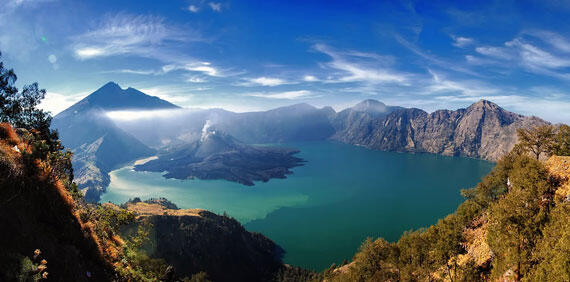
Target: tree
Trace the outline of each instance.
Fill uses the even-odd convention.
[[[504,196],[490,206],[489,211],[490,220],[487,241],[495,256],[493,263],[493,275],[498,278],[509,269],[513,270],[519,280],[527,274],[532,266],[532,255],[534,248],[541,237],[541,229],[547,221],[548,210],[549,206],[543,203],[544,196],[550,194],[552,190],[547,170],[540,162],[529,157],[521,157],[514,163],[511,176],[512,189]]]
[[[558,132],[555,137],[555,141],[553,153],[554,155],[563,156],[569,156],[570,154],[570,126],[564,124],[562,125],[561,125]]]
[[[554,127],[550,125],[544,125],[540,126],[537,126],[531,129],[519,128],[517,132],[518,137],[520,146],[528,152],[532,153],[536,157],[537,161],[542,153],[549,154],[553,151],[554,140],[555,134]]]
[[[15,127],[24,128],[29,130],[34,129],[43,133],[46,137],[50,135],[49,127],[51,120],[49,113],[37,108],[41,101],[45,96],[45,90],[39,88],[37,83],[24,86],[21,92],[14,85],[17,79],[17,77],[12,69],[6,69],[0,60],[0,122],[7,122],[11,124]],[[1,52],[0,57],[1,60]]]
[[[8,70],[0,59],[0,122],[5,122],[10,123],[13,127],[23,129],[19,136],[33,148],[32,154],[25,157],[32,161],[38,159],[45,160],[49,167],[49,173],[58,176],[59,179],[63,181],[68,189],[72,188],[73,172],[71,161],[72,153],[63,147],[58,137],[57,131],[51,130],[50,127],[52,118],[49,113],[38,108],[37,107],[45,97],[46,90],[39,88],[37,83],[25,85],[20,92],[15,85],[17,77],[12,68]]]
[[[398,272],[396,268],[397,260],[397,252],[395,244],[392,244],[381,238],[373,241],[369,237],[362,245],[359,252],[354,256],[354,264],[351,268],[352,277],[348,280],[355,281],[383,281],[396,280],[398,277]]]
[[[529,281],[570,281],[570,221],[568,218],[570,214],[570,206],[561,204],[555,207],[552,211],[548,223],[543,230],[543,240],[538,244],[536,249],[533,253],[534,259],[538,262],[529,276]]]

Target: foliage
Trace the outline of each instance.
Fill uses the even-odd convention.
[[[510,192],[490,207],[490,222],[488,238],[488,242],[494,253],[498,254],[493,263],[493,276],[499,277],[511,268],[519,278],[527,274],[531,266],[531,256],[536,243],[543,236],[541,231],[547,219],[547,213],[550,203],[543,203],[543,199],[548,200],[547,195],[552,194],[547,172],[545,167],[538,161],[522,155],[515,163],[511,176],[512,188]]]
[[[38,84],[34,83],[23,87],[21,92],[15,86],[17,77],[12,69],[5,68],[3,62],[0,60],[0,122],[7,122],[18,128],[24,128],[28,130],[33,130],[37,131],[39,139],[51,141],[57,140],[57,134],[54,135],[50,129],[51,117],[49,113],[37,108],[41,101],[44,97],[46,92],[44,89],[39,89]]]
[[[537,160],[538,160],[541,154],[549,154],[552,152],[554,145],[555,130],[553,126],[549,125],[541,125],[543,126],[538,126],[532,129],[521,128],[517,130],[518,137],[520,146],[534,155]]]
[[[48,174],[54,176],[63,182],[66,188],[70,191],[74,191],[73,180],[73,169],[71,163],[72,153],[64,148],[59,139],[57,132],[50,129],[51,122],[52,118],[49,113],[42,110],[37,107],[45,97],[45,89],[39,89],[37,82],[26,86],[20,91],[15,87],[17,77],[13,70],[4,67],[4,63],[0,60],[0,123],[5,122],[10,124],[14,127],[19,129],[19,134],[26,147],[22,152],[25,161],[31,163],[38,159],[44,161]],[[33,168],[36,166],[29,166],[28,167]]]
[[[550,218],[543,231],[543,238],[533,253],[532,259],[537,263],[531,271],[528,277],[527,281],[570,281],[570,221],[568,217],[570,214],[570,206],[566,205],[557,205],[552,211]]]
[[[47,265],[47,261],[38,255],[27,256],[11,253],[5,254],[0,258],[0,271],[3,277],[7,279],[7,281],[40,281],[48,278]]]
[[[211,281],[208,278],[207,273],[203,272],[199,272],[193,275],[189,278],[185,277],[187,278],[182,279],[183,282],[207,282]]]
[[[394,245],[381,238],[374,241],[369,237],[362,245],[359,252],[354,256],[354,264],[350,266],[351,271],[350,272],[349,280],[356,281],[381,281],[394,280],[399,276],[396,267],[397,263],[397,247]]]
[[[152,227],[152,223],[144,222],[139,224],[135,235],[130,238],[125,245],[124,252],[124,256],[120,264],[116,264],[116,269],[124,279],[131,281],[159,281],[166,275],[168,266],[162,259],[150,258],[142,249],[143,244],[149,240],[149,234]],[[195,280],[199,282],[204,280]]]
[[[561,125],[558,132],[555,137],[555,143],[553,147],[553,153],[554,155],[563,156],[570,156],[570,126],[564,124],[562,125]]]

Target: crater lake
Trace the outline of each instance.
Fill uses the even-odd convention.
[[[389,241],[396,241],[404,231],[428,226],[455,210],[463,200],[460,194],[461,188],[470,188],[492,169],[494,163],[475,159],[427,154],[417,154],[377,151],[345,144],[326,141],[278,145],[300,149],[298,156],[308,161],[302,166],[293,168],[293,173],[285,179],[272,179],[265,183],[257,181],[253,187],[223,180],[187,180],[165,179],[160,172],[136,172],[131,165],[110,172],[111,181],[106,193],[102,195],[101,202],[111,202],[119,204],[135,197],[143,199],[164,197],[177,204],[179,208],[202,208],[218,213],[225,213],[241,222],[250,231],[260,232],[285,249],[284,263],[316,270],[322,270],[335,263],[350,259],[366,237],[382,237]]]

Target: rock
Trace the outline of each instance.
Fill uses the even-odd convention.
[[[347,113],[339,112],[334,123],[337,130],[331,139],[351,144],[357,144],[368,148],[389,151],[418,152],[424,152],[455,156],[461,156],[479,158],[494,161],[512,149],[517,140],[516,129],[521,128],[528,128],[549,123],[536,117],[527,117],[510,112],[489,101],[481,100],[467,108],[454,111],[448,110],[439,110],[430,114],[420,109],[393,108],[385,111],[380,115],[369,112],[359,112],[353,108]]]

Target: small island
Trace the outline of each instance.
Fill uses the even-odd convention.
[[[247,145],[236,140],[228,134],[211,129],[204,129],[200,140],[171,149],[162,153],[158,157],[145,163],[133,166],[136,171],[166,172],[163,177],[179,179],[223,179],[243,184],[249,186],[253,186],[255,181],[261,181],[266,182],[273,178],[283,178],[292,173],[291,168],[302,165],[305,161],[295,156],[299,150],[289,148]]]

